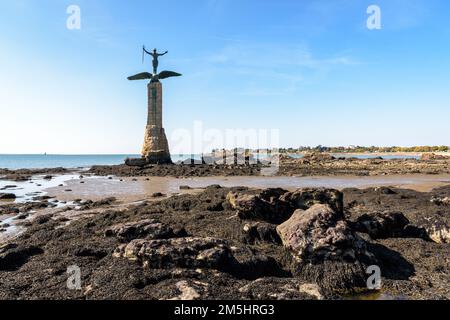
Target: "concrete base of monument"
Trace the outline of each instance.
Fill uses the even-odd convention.
[[[172,161],[170,156],[167,152],[163,150],[164,151],[154,151],[150,152],[147,154],[145,159],[146,159],[147,164],[172,164]]]
[[[159,127],[154,125],[147,125],[145,132],[144,144],[142,150],[142,158],[147,162],[144,164],[172,164],[169,149],[168,142],[165,133],[164,128]],[[139,165],[142,161],[136,161]]]
[[[128,158],[125,160],[125,164],[128,166],[142,167],[146,165],[147,163],[146,159],[144,158]]]
[[[124,163],[128,166],[143,167],[150,164],[155,164],[159,165],[166,164],[173,164],[170,155],[166,155],[168,154],[164,152],[151,152],[151,153],[146,156],[148,157],[136,158],[127,158]]]

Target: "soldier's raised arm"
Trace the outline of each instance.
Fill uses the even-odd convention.
[[[143,46],[143,51],[148,54],[152,55],[152,53],[146,50],[145,46]]]

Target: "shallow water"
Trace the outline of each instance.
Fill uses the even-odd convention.
[[[51,179],[44,179],[44,175],[33,176],[31,180],[18,182],[6,180],[0,180],[0,193],[13,193],[17,196],[15,200],[0,200],[0,229],[4,229],[0,233],[0,244],[21,234],[21,233],[27,229],[20,224],[31,219],[45,211],[70,207],[76,210],[79,210],[79,204],[72,201],[66,201],[54,198],[47,200],[53,206],[41,211],[22,211],[16,214],[4,214],[1,206],[2,204],[34,202],[33,198],[48,195],[46,189],[58,187],[62,192],[68,192],[68,184],[71,180],[80,183],[80,174],[65,175],[56,176]],[[98,177],[86,177],[82,181],[96,179]],[[23,214],[29,215],[23,219],[16,219]],[[5,186],[16,186],[11,188],[4,189]]]
[[[123,164],[126,158],[137,158],[141,155],[133,154],[99,155],[59,155],[41,154],[27,155],[5,154],[0,154],[0,168],[13,169],[29,169],[52,168],[60,167],[69,168],[88,168],[97,165],[114,165]],[[197,160],[201,160],[201,155],[171,155],[173,162],[182,161],[192,157]]]
[[[228,177],[206,177],[184,178],[162,177],[145,177],[129,178],[86,176],[81,180],[78,173],[74,174],[54,176],[51,180],[46,180],[43,175],[34,176],[31,181],[17,181],[0,180],[0,193],[14,193],[17,198],[11,201],[1,201],[0,204],[13,202],[20,203],[32,201],[33,197],[47,195],[56,196],[59,200],[86,199],[94,200],[112,196],[119,198],[135,200],[146,198],[156,192],[160,192],[168,195],[180,193],[180,186],[186,185],[194,189],[204,188],[210,185],[216,184],[226,187],[245,186],[253,188],[273,188],[277,187],[291,190],[299,188],[315,188],[320,187],[340,189],[349,188],[361,188],[383,186],[403,187],[423,191],[429,191],[436,187],[450,184],[450,175],[403,175],[381,176],[325,176],[303,177],[270,176]],[[4,187],[11,185],[16,187],[4,189]]]
[[[244,186],[255,188],[269,188],[278,187],[290,190],[309,187],[315,188],[322,187],[339,189],[350,188],[363,188],[381,186],[388,186],[408,188],[420,191],[429,191],[433,188],[450,184],[450,175],[413,175],[409,176],[391,176],[357,177],[348,176],[334,177],[264,177],[260,176],[242,177],[204,177],[186,178],[158,177],[116,178],[98,177],[84,180],[84,185],[77,180],[67,180],[67,187],[57,187],[46,190],[49,194],[63,200],[71,200],[79,198],[95,200],[112,196],[125,201],[136,201],[148,198],[155,192],[160,192],[167,195],[190,192],[215,184],[225,187]],[[180,190],[180,186],[189,186],[192,190]],[[68,187],[72,192],[64,192]]]
[[[83,168],[90,167],[94,165],[109,165],[122,164],[127,157],[136,157],[139,155],[52,155],[38,154],[30,155],[0,154],[0,168],[15,169],[20,169],[24,168],[27,169],[50,168],[60,167],[69,168]]]
[[[4,219],[0,223],[2,225],[9,225],[9,227],[4,227],[5,231],[0,234],[0,244],[2,240],[10,237],[17,236],[22,230],[23,232],[24,228],[20,226],[17,226],[15,222],[15,217],[16,219],[17,215],[9,217],[3,218],[0,214],[0,218]]]
[[[38,175],[33,177],[32,180],[26,181],[20,181],[0,180],[0,193],[13,193],[16,195],[16,199],[11,201],[0,201],[0,204],[9,202],[22,203],[26,202],[31,201],[33,197],[45,195],[45,189],[56,187],[60,185],[66,186],[67,181],[79,179],[79,175],[72,174],[70,175],[63,175],[55,176],[51,179],[44,179],[44,175]],[[16,186],[12,188],[3,189],[7,186]]]

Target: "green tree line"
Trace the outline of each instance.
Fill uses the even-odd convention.
[[[328,147],[319,145],[315,147],[284,148],[279,150],[283,153],[310,152],[318,152],[341,153],[381,153],[404,152],[413,152],[417,153],[428,152],[448,152],[450,147],[446,146],[424,146],[402,147],[397,146],[387,147],[377,147],[373,146],[369,147],[360,146],[344,147]]]

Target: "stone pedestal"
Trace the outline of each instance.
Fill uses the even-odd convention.
[[[153,82],[148,84],[148,112],[147,125],[145,131],[144,146],[143,144],[142,155],[147,161],[147,163],[154,164],[165,164],[172,163],[167,140],[164,129],[162,126],[162,84],[159,82]]]

